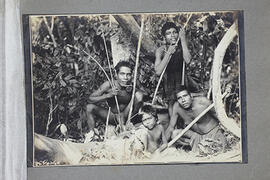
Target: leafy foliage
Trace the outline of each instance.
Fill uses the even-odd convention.
[[[37,20],[42,21],[37,29],[32,32],[40,35],[33,42],[33,77],[35,113],[36,124],[40,127],[34,128],[44,134],[45,131],[46,117],[48,117],[50,100],[51,97],[53,106],[58,108],[53,112],[53,118],[58,122],[51,125],[56,127],[57,124],[64,123],[69,125],[68,129],[77,129],[83,128],[75,121],[82,121],[84,116],[84,108],[87,102],[87,98],[93,90],[97,88],[105,80],[105,76],[95,62],[90,61],[87,54],[82,51],[83,50],[95,58],[104,68],[109,73],[107,61],[105,61],[106,55],[103,40],[101,35],[104,31],[105,38],[109,31],[105,31],[108,25],[103,25],[108,19],[98,16],[92,17],[55,17],[53,36],[58,44],[56,48],[52,43],[52,37],[49,33],[45,24],[41,18]],[[111,46],[107,38],[107,47]],[[45,108],[38,109],[41,105]],[[48,21],[52,17],[47,17]]]
[[[135,60],[136,45],[132,44],[130,38],[120,26],[115,25],[110,27],[109,15],[86,15],[84,16],[60,16],[34,17],[31,19],[32,37],[32,60],[33,78],[35,131],[42,134],[47,134],[52,137],[61,138],[61,134],[58,128],[60,124],[66,124],[69,132],[69,136],[76,138],[80,138],[83,132],[87,131],[87,127],[85,124],[85,107],[87,103],[89,95],[103,83],[106,79],[105,75],[96,63],[90,59],[88,55],[90,55],[98,61],[108,74],[110,75],[103,38],[103,34],[106,42],[111,63],[113,65],[110,39],[113,35],[117,35],[121,37],[118,43],[122,43],[132,51],[131,59]],[[233,14],[229,12],[222,12],[218,13],[199,13],[193,14],[186,25],[186,33],[188,44],[192,57],[192,61],[187,67],[187,73],[199,84],[202,91],[207,91],[209,87],[209,80],[211,73],[211,67],[215,48],[227,30],[234,23]],[[240,118],[239,95],[239,78],[238,41],[237,37],[231,44],[227,50],[224,60],[222,79],[224,86],[229,83],[232,83],[233,91],[226,101],[226,109],[229,115],[238,121]],[[160,33],[162,25],[167,21],[173,21],[179,26],[183,26],[189,17],[189,14],[156,14],[152,15],[148,15],[145,24],[145,29],[155,41],[158,46],[164,42]],[[146,56],[141,53],[140,55],[139,82],[152,94],[156,86],[157,80],[154,71],[153,57]],[[135,20],[140,21],[139,16],[134,16]],[[47,128],[49,118],[52,121]]]

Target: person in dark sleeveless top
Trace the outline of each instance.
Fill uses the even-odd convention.
[[[114,83],[113,88],[109,81],[104,82],[100,87],[91,94],[89,98],[90,104],[88,104],[86,108],[87,112],[87,121],[90,131],[94,130],[96,119],[95,117],[97,117],[103,121],[106,121],[108,113],[108,109],[98,106],[96,103],[103,101],[107,101],[108,104],[111,108],[111,112],[109,115],[109,123],[115,125],[117,121],[117,117],[118,111],[115,99],[115,95],[118,101],[120,112],[120,116],[124,124],[127,119],[129,111],[131,105],[132,87],[133,86],[131,82],[132,76],[132,72],[133,70],[131,64],[127,61],[120,61],[115,68],[117,73],[116,78],[113,82]],[[142,103],[144,92],[139,90],[137,90],[135,94],[134,105],[134,112],[138,111]]]
[[[163,79],[164,84],[164,91],[165,99],[169,106],[169,114],[172,115],[172,107],[175,100],[174,93],[175,89],[179,88],[183,84],[182,80],[183,70],[183,61],[188,64],[190,62],[191,56],[188,49],[185,34],[184,29],[178,30],[177,26],[172,22],[166,22],[162,28],[162,34],[165,38],[166,44],[160,47],[156,50],[155,69],[156,74],[160,77],[165,67],[166,69]],[[177,44],[178,37],[180,39]]]

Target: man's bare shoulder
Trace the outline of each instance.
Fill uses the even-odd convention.
[[[179,103],[176,101],[173,105],[173,109],[176,109],[180,107]]]
[[[164,130],[164,126],[163,128],[162,124],[157,124],[157,128],[160,130]]]
[[[193,100],[194,104],[205,105],[203,106],[208,106],[212,103],[211,102],[207,97],[201,96],[197,96],[199,97],[194,97]]]
[[[106,90],[108,90],[111,86],[110,82],[109,81],[105,81],[102,85],[100,85],[99,89]]]
[[[177,113],[182,112],[184,111],[184,110],[177,101],[176,101],[173,106],[173,111],[175,112],[179,112]]]
[[[108,81],[106,81],[102,84],[105,86],[111,86],[110,82]]]

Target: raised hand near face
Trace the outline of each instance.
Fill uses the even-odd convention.
[[[176,46],[178,45],[171,45],[167,48],[169,49],[165,52],[169,55],[171,55],[175,53],[176,49]]]
[[[185,40],[185,31],[182,27],[179,32],[179,36],[181,40]]]

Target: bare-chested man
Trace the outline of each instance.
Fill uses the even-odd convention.
[[[144,127],[144,129],[140,129],[135,132],[135,135],[138,139],[144,146],[144,150],[149,151],[147,152],[153,153],[158,151],[159,152],[163,150],[167,147],[167,140],[165,135],[165,131],[162,125],[161,124],[157,124],[158,118],[156,110],[150,105],[145,105],[140,109],[140,114],[142,118],[142,123]]]
[[[166,131],[166,136],[167,138],[171,137],[172,139],[183,130],[181,129],[174,129],[176,125],[178,117],[182,118],[184,122],[184,127],[191,123],[200,113],[208,107],[212,103],[205,97],[192,97],[189,91],[182,86],[176,94],[177,100],[173,106],[173,113],[170,122],[170,124]],[[199,143],[207,139],[211,139],[217,141],[221,144],[224,150],[226,141],[225,137],[223,133],[223,129],[220,128],[218,120],[215,113],[213,109],[212,109],[207,113],[184,134],[177,142],[183,145],[190,145],[193,151],[197,151]]]
[[[90,131],[95,127],[95,123],[96,121],[95,116],[99,117],[102,121],[106,121],[108,113],[108,109],[99,106],[94,104],[103,101],[107,101],[109,106],[111,107],[111,112],[109,116],[109,123],[114,124],[114,125],[118,122],[117,117],[118,111],[115,100],[115,95],[118,101],[120,112],[120,116],[123,123],[125,123],[127,119],[131,103],[132,89],[132,82],[131,84],[132,72],[133,70],[131,64],[127,61],[120,61],[115,67],[117,75],[116,79],[113,82],[115,87],[112,87],[109,81],[104,82],[98,89],[91,94],[89,98],[90,104],[87,105],[87,121]],[[142,91],[138,91],[135,93],[134,108],[133,112],[137,112],[142,103],[143,95]]]

